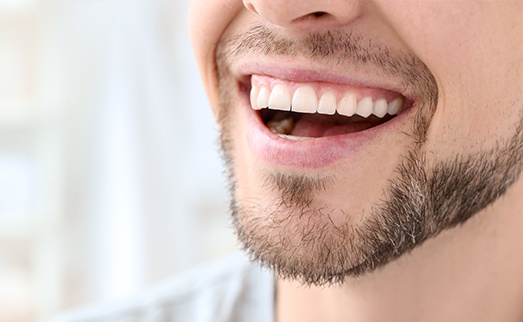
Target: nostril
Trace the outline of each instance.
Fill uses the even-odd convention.
[[[316,12],[311,12],[305,15],[300,17],[293,20],[293,22],[303,22],[315,20],[317,19],[320,20],[326,19],[329,15],[329,13],[324,11],[314,11]]]
[[[256,9],[252,3],[246,3],[248,4],[244,4],[247,9],[252,12],[256,14],[258,14],[258,13]]]

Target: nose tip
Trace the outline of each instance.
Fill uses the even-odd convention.
[[[346,24],[357,17],[360,13],[361,7],[360,0],[243,0],[244,6],[250,11],[256,14],[269,23],[284,28],[293,28],[297,29],[312,28],[327,28]]]

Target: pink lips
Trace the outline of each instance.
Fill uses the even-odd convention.
[[[244,111],[247,115],[249,130],[247,134],[248,142],[254,154],[261,160],[269,165],[282,166],[296,168],[306,168],[315,169],[325,167],[342,159],[350,158],[353,155],[357,154],[360,150],[377,145],[372,143],[378,142],[379,138],[395,131],[394,129],[400,126],[405,118],[406,112],[400,115],[390,121],[364,131],[341,135],[307,139],[296,141],[283,138],[269,131],[256,111],[252,110],[248,103]]]
[[[326,167],[338,161],[352,158],[358,156],[360,151],[367,149],[387,148],[379,146],[380,138],[400,132],[399,128],[405,121],[408,110],[389,121],[363,131],[346,134],[321,137],[317,138],[307,138],[303,140],[291,140],[272,133],[263,122],[258,112],[254,111],[250,106],[249,93],[245,92],[243,103],[245,107],[242,111],[248,122],[247,140],[252,151],[257,158],[269,166],[280,166],[294,168],[317,169]],[[300,79],[295,71],[282,72],[297,83]],[[315,72],[306,72],[307,77],[300,78],[308,82],[314,81]],[[346,82],[333,82],[337,88]],[[320,82],[328,82],[324,76]],[[278,76],[271,75],[271,77],[278,78]]]
[[[387,128],[390,128],[395,119],[383,124],[361,132],[335,136],[331,136],[295,141],[283,138],[269,131],[263,123],[256,112],[249,108],[248,113],[250,129],[248,133],[248,141],[252,150],[260,159],[269,164],[298,168],[321,168],[356,153],[381,135],[385,135]]]

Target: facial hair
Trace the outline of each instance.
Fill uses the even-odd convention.
[[[492,148],[466,155],[457,155],[451,160],[430,160],[430,167],[424,148],[427,132],[437,104],[438,89],[433,76],[423,62],[415,56],[394,51],[355,35],[332,32],[312,33],[303,39],[289,40],[262,26],[256,26],[239,36],[219,44],[216,57],[220,85],[221,105],[220,114],[222,154],[229,173],[232,218],[239,240],[253,259],[275,271],[280,277],[298,280],[304,284],[320,286],[342,282],[348,277],[356,277],[372,272],[403,255],[444,230],[463,223],[502,196],[520,175],[523,165],[523,114],[511,138],[499,140]],[[232,134],[233,81],[227,67],[238,56],[246,53],[264,55],[298,56],[337,63],[351,64],[356,67],[371,66],[379,68],[384,76],[399,77],[403,82],[403,86],[418,95],[412,127],[407,135],[412,139],[412,145],[406,152],[383,194],[383,199],[376,202],[360,224],[349,221],[350,217],[363,217],[364,214],[352,214],[346,209],[333,209],[328,205],[314,206],[314,195],[329,190],[333,178],[324,177],[320,178],[281,172],[266,174],[265,186],[280,193],[270,205],[253,204],[237,197],[236,155],[234,138]],[[336,213],[346,215],[346,222],[335,222],[331,216]]]

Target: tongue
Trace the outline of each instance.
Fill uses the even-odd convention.
[[[365,130],[373,126],[368,120],[362,119],[356,122],[347,122],[347,117],[337,117],[333,116],[323,117],[316,114],[305,115],[296,121],[294,128],[290,134],[294,136],[305,137],[321,137],[339,135],[352,133]]]

